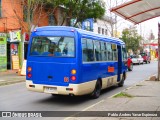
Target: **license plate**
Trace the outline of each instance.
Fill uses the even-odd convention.
[[[45,87],[45,92],[49,93],[53,93],[57,92],[57,88],[55,87]]]

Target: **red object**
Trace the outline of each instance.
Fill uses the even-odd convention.
[[[143,60],[146,64],[149,63],[150,63],[151,59],[149,55],[146,54],[148,53],[140,53],[143,59]]]
[[[131,65],[132,63],[132,62],[131,58],[128,58],[127,61],[127,66],[129,69]]]
[[[26,32],[25,35],[25,41],[29,41],[29,36]]]
[[[76,80],[76,76],[71,76],[71,80],[74,81]]]
[[[33,74],[29,73],[27,74],[28,78],[31,78],[33,76],[31,75]]]

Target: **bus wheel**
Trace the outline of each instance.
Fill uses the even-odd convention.
[[[124,84],[124,77],[123,75],[122,79],[118,84],[119,87],[122,87]]]
[[[97,80],[94,91],[93,92],[91,95],[91,97],[95,99],[99,97],[100,96],[101,88],[101,84],[100,80]]]

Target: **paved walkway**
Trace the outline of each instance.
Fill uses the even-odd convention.
[[[0,72],[0,86],[5,85],[16,83],[23,82],[25,81],[25,77],[27,76],[20,76],[18,75],[18,71],[16,70],[9,70],[5,72]]]
[[[75,115],[76,117],[72,117],[72,116],[65,119],[66,120],[160,120],[160,81],[155,81],[147,80],[136,84],[136,85],[126,89],[115,95],[108,98],[104,99],[97,103],[87,108],[83,111]],[[85,115],[90,117],[77,117],[80,116],[85,116]],[[95,116],[93,117],[90,116]]]

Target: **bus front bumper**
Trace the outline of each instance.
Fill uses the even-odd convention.
[[[96,82],[96,80],[94,80],[92,81],[79,84],[69,84],[69,86],[54,86],[42,84],[33,84],[33,82],[29,80],[26,80],[26,86],[28,90],[38,92],[48,93],[53,94],[68,95],[83,95],[92,93],[94,89]]]

